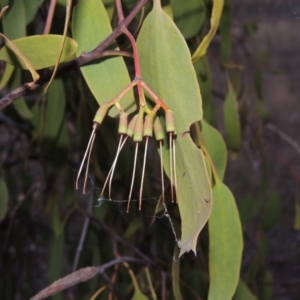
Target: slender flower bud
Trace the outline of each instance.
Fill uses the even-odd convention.
[[[143,117],[139,116],[138,116],[136,120],[136,124],[135,124],[133,140],[136,142],[141,142],[143,139]]]
[[[175,122],[173,112],[172,110],[167,110],[165,114],[166,124],[166,131],[169,132],[175,132]]]
[[[159,117],[156,117],[154,121],[154,130],[155,138],[158,142],[159,141],[164,139],[164,131],[161,123]]]
[[[125,113],[121,113],[120,116],[119,120],[119,124],[118,133],[121,134],[125,134],[127,133],[128,121],[128,115]]]
[[[128,125],[127,130],[127,135],[130,137],[132,137],[134,133],[135,126],[138,115],[135,115],[131,120]]]
[[[103,120],[107,114],[110,107],[110,106],[107,102],[103,104],[102,104],[98,109],[94,118],[93,122],[99,124],[101,124]]]
[[[145,136],[152,137],[153,135],[153,125],[154,119],[153,121],[153,116],[149,115],[147,115],[145,119],[143,131],[143,135]]]

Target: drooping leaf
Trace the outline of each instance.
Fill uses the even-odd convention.
[[[209,265],[210,283],[208,300],[225,299],[231,300],[237,287],[240,275],[241,259],[242,259],[243,241],[242,230],[238,212],[234,198],[227,186],[220,182],[213,187],[213,194],[214,204],[209,222]]]
[[[263,230],[268,231],[274,227],[279,221],[281,214],[281,210],[282,208],[280,196],[276,190],[272,189],[267,193],[266,198],[267,198],[265,202],[264,211],[262,218],[262,226]]]
[[[241,145],[241,132],[240,121],[238,111],[238,106],[235,92],[232,87],[229,87],[229,90],[225,100],[224,107],[224,122],[226,134],[226,140],[229,147],[234,150],[237,151],[240,149]]]
[[[210,214],[212,202],[211,189],[203,157],[202,151],[198,149],[191,139],[189,132],[190,125],[202,118],[201,97],[195,73],[187,46],[181,34],[173,22],[162,10],[159,1],[155,1],[153,9],[144,22],[137,40],[141,64],[142,78],[165,102],[173,111],[175,118],[177,135],[176,146],[176,167],[178,186],[177,196],[182,223],[181,232],[181,243],[180,256],[184,253],[191,250],[195,252],[197,239]],[[166,142],[163,151],[165,173],[169,176],[169,150]]]
[[[220,28],[221,48],[221,60],[224,64],[230,60],[231,48],[232,43],[231,40],[231,18],[232,20],[230,5],[228,0],[224,0],[224,6],[223,11],[220,22]]]
[[[212,125],[214,125],[216,120],[215,114],[215,110],[212,101],[212,81],[210,67],[209,62],[206,56],[204,56],[195,62],[194,61],[194,66],[197,76],[198,82],[200,87],[203,105],[203,111],[204,117],[207,122]]]
[[[213,0],[213,6],[211,18],[210,22],[211,26],[211,28],[207,35],[204,38],[194,53],[191,60],[195,61],[199,59],[201,57],[206,54],[207,49],[217,30],[218,29],[222,13],[224,2],[224,0]]]
[[[53,72],[50,79],[45,88],[45,92],[46,94],[49,87],[54,79],[58,69],[59,65],[60,64],[63,51],[63,50],[65,46],[67,35],[69,24],[71,13],[72,0],[66,0],[67,3],[66,8],[65,24],[64,25],[63,37],[58,54],[57,55],[57,59],[54,67]]]
[[[295,203],[295,212],[294,227],[295,230],[300,230],[300,205],[299,201],[296,200]]]
[[[5,67],[4,71],[1,77],[0,84],[0,90],[1,90],[6,86],[10,79],[13,73],[15,68],[11,65],[10,64],[6,64]]]
[[[184,37],[187,39],[192,37],[197,34],[204,24],[205,19],[206,15],[206,8],[205,4],[203,0],[189,0],[185,1],[179,0],[171,0],[174,21]]]
[[[38,70],[49,67],[54,66],[57,59],[58,53],[62,42],[63,36],[59,35],[54,35],[38,35],[30,36],[13,40],[13,42],[17,47],[31,63],[34,69]],[[3,60],[19,68],[28,69],[24,61],[14,54],[9,45],[6,44],[0,51],[0,60]],[[69,61],[75,58],[76,51],[77,47],[77,43],[71,38],[67,37],[63,53],[60,61],[65,62]]]
[[[19,115],[25,119],[31,119],[32,117],[32,113],[27,104],[24,98],[25,97],[21,97],[12,103]],[[19,87],[21,84],[21,70],[17,69],[16,69],[13,76],[11,84],[11,89],[13,89]]]
[[[172,264],[172,284],[174,299],[177,300],[182,300],[183,298],[181,293],[180,284],[180,260],[173,259]]]
[[[255,296],[254,295],[242,279],[240,279],[235,293],[233,299],[234,300],[257,300],[257,297]]]
[[[73,35],[79,46],[77,52],[78,57],[83,52],[92,50],[103,41],[106,37],[112,33],[112,30],[109,19],[104,6],[101,1],[95,0],[83,0],[79,2],[74,11],[72,23],[72,27]],[[81,68],[82,73],[90,89],[97,101],[99,105],[110,100],[119,94],[130,82],[130,78],[126,67],[122,57],[114,57],[94,62]],[[121,105],[124,110],[129,113],[135,110],[135,105],[133,93],[131,89],[121,101]],[[119,114],[116,108],[112,108],[109,113],[110,116],[115,117]]]
[[[45,120],[43,128],[42,137],[42,148],[45,152],[50,150],[52,146],[58,135],[60,128],[62,124],[65,110],[65,103],[66,103],[64,90],[62,80],[60,79],[55,79],[49,89],[47,97]]]
[[[39,8],[43,3],[46,0],[23,0],[25,5],[26,20],[26,24],[29,24],[34,18]]]
[[[23,0],[16,0],[8,2],[9,7],[7,11],[3,14],[2,20],[3,32],[8,39],[13,40],[26,36],[26,17],[25,8]],[[4,7],[3,3],[1,3],[3,8]]]
[[[5,218],[8,208],[8,191],[7,186],[0,172],[0,222]]]
[[[211,126],[203,119],[201,122],[202,132],[202,136],[204,144],[212,160],[217,172],[220,179],[223,180],[223,179],[225,172],[227,161],[227,151],[225,143],[221,135],[218,130]]]
[[[267,300],[272,299],[274,291],[274,282],[272,273],[270,271],[266,270],[263,277],[262,282],[262,286],[261,290],[259,294],[259,299],[262,300]]]

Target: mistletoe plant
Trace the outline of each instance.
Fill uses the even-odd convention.
[[[223,0],[213,1],[211,28],[192,56],[184,38],[195,33],[177,27],[170,17],[161,6],[160,0],[154,0],[153,7],[141,24],[137,37],[128,28],[129,24],[146,4],[147,0],[140,0],[127,17],[124,16],[121,0],[115,1],[118,23],[112,31],[110,17],[106,8],[101,0],[80,0],[73,10],[71,1],[67,1],[67,9],[64,36],[47,34],[27,37],[6,38],[7,43],[0,52],[0,58],[16,68],[29,69],[33,75],[33,81],[18,88],[0,100],[0,110],[18,98],[28,93],[32,93],[45,84],[55,85],[58,81],[50,79],[66,73],[75,67],[79,67],[88,86],[99,106],[91,123],[92,131],[76,179],[76,189],[81,190],[80,175],[84,171],[83,193],[86,194],[90,161],[97,130],[107,116],[119,119],[118,134],[120,135],[115,157],[102,188],[100,199],[104,198],[107,185],[109,198],[112,199],[112,184],[115,171],[121,151],[128,140],[132,139],[135,144],[133,170],[127,203],[127,212],[129,212],[136,175],[136,169],[139,145],[145,140],[142,174],[140,180],[139,203],[138,209],[142,210],[143,189],[149,140],[154,133],[160,158],[161,200],[165,202],[165,187],[164,172],[169,178],[172,203],[177,201],[181,220],[181,236],[178,242],[179,257],[190,251],[197,255],[196,249],[198,236],[209,219],[209,286],[208,299],[232,299],[239,281],[241,260],[243,244],[241,226],[234,198],[230,191],[223,183],[227,156],[226,147],[221,134],[203,119],[203,106],[207,108],[208,99],[202,99],[196,72],[197,63],[202,63],[208,47],[219,26],[223,5]],[[116,38],[123,34],[129,41],[133,53],[121,49],[116,46]],[[133,59],[134,74],[132,79],[123,58],[127,57]],[[230,114],[236,110],[234,97],[229,97],[227,108]],[[72,11],[72,38],[67,37],[69,19]],[[238,116],[234,124],[229,123],[228,128],[239,128]],[[180,291],[173,285],[175,297],[180,300]],[[36,70],[44,69],[55,66],[54,70],[45,71],[38,74]],[[92,277],[99,273],[98,269],[87,276],[82,281]],[[11,67],[7,67],[5,72],[8,78],[13,71]],[[176,1],[171,1],[174,5],[174,13],[176,16]],[[48,288],[43,295],[51,295]],[[180,284],[178,275],[177,280],[175,286]],[[41,294],[33,299],[41,299]],[[135,102],[135,87],[137,95]]]

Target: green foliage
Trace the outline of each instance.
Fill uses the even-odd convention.
[[[56,62],[61,43],[62,43],[63,37],[58,35],[35,35],[30,37],[19,38],[12,41],[15,45],[21,52],[32,64],[33,68],[37,70],[53,66],[57,63]],[[18,68],[27,69],[29,68],[20,57],[16,55],[9,45],[5,45],[0,52],[0,60],[3,60],[12,65]],[[65,62],[74,59],[77,47],[77,43],[71,38],[67,38],[62,55],[60,62]]]

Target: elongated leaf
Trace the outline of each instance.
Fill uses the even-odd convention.
[[[229,147],[234,150],[237,151],[240,149],[241,145],[241,130],[239,117],[238,110],[236,95],[233,89],[234,88],[229,88],[229,91],[226,97],[224,105],[224,119],[226,134],[226,139]]]
[[[26,24],[28,24],[32,21],[36,14],[38,10],[41,5],[45,0],[22,0],[26,2],[25,5],[26,20]]]
[[[223,63],[228,61],[230,60],[231,48],[231,12],[230,7],[229,0],[225,0],[222,16],[220,22],[220,27],[221,47],[221,59]]]
[[[20,97],[20,98],[13,102],[13,105],[16,110],[20,116],[24,118],[25,119],[29,119],[33,117],[32,113],[27,104],[25,101],[24,97]],[[19,69],[15,70],[13,78],[11,84],[11,89],[13,89],[19,87],[21,84],[21,70],[17,70]]]
[[[72,27],[73,35],[79,46],[77,52],[78,57],[82,52],[92,50],[112,32],[112,30],[109,19],[104,6],[101,1],[95,0],[81,0],[76,7],[73,16]],[[124,61],[122,57],[113,57],[84,66],[81,69],[83,75],[91,91],[99,104],[100,105],[110,100],[119,94],[130,82],[130,78],[125,65]],[[121,101],[121,105],[124,110],[129,113],[135,110],[135,105],[133,93],[131,89]],[[118,111],[114,108],[109,113],[110,116],[114,117],[118,115]]]
[[[213,0],[213,5],[212,14],[210,22],[211,24],[211,28],[209,32],[204,38],[194,53],[192,57],[193,62],[194,61],[198,60],[201,56],[205,55],[208,47],[216,32],[219,26],[219,24],[222,13],[224,2],[224,0]]]
[[[189,51],[185,42],[181,34],[173,22],[162,10],[159,1],[155,1],[153,10],[149,14],[144,22],[138,37],[138,50],[140,55],[142,75],[143,80],[160,96],[173,111],[175,118],[177,134],[176,149],[176,167],[178,186],[177,196],[182,223],[181,234],[181,243],[180,256],[184,253],[191,250],[195,252],[197,239],[198,235],[205,224],[210,214],[212,202],[211,189],[203,157],[202,151],[198,149],[191,139],[189,129],[192,123],[202,118],[201,98],[195,72],[190,57]],[[163,150],[163,157],[165,172],[169,177],[169,150],[165,142]]]
[[[205,19],[206,15],[206,9],[205,4],[203,0],[188,0],[184,1],[180,0],[171,0],[174,21],[183,35],[187,39],[192,37],[197,34],[204,24]]]
[[[300,229],[300,205],[299,201],[296,200],[295,203],[295,214],[294,225],[294,229],[299,231]]]
[[[244,281],[240,279],[234,296],[233,299],[234,300],[257,300],[257,298],[251,291],[247,286]]]
[[[5,218],[8,208],[8,193],[7,186],[4,180],[1,176],[1,173],[0,176],[0,222]]]
[[[9,1],[9,7],[7,11],[3,14],[2,20],[3,32],[8,39],[12,40],[20,38],[26,36],[26,17],[25,8],[23,0],[16,0],[12,1]],[[3,8],[5,5],[1,3]]]
[[[206,56],[203,56],[193,64],[197,75],[197,77],[201,92],[203,104],[203,112],[205,120],[210,124],[214,125],[216,120],[215,114],[215,110],[212,101],[212,81],[210,67],[209,62]]]
[[[243,246],[243,239],[241,225],[238,212],[234,198],[230,190],[223,183],[219,183],[214,186],[213,191],[214,204],[209,222],[209,263],[210,283],[208,299],[211,300],[228,300],[232,299],[238,284],[240,273],[241,262]]]
[[[209,153],[210,156],[217,171],[218,175],[222,182],[225,172],[225,170],[227,162],[227,151],[225,143],[220,133],[216,129],[211,126],[203,119],[201,122],[202,130],[202,137],[206,148]]]
[[[0,90],[1,90],[6,86],[10,79],[12,75],[15,68],[11,65],[6,63],[5,68],[0,81]]]
[[[172,284],[174,299],[178,300],[182,300],[183,298],[181,293],[180,284],[180,260],[177,260],[173,259],[172,266]]]
[[[56,62],[63,36],[59,35],[36,35],[27,37],[14,40],[12,41],[16,46],[32,64],[33,68],[37,70],[49,67],[54,66]],[[0,60],[3,60],[19,68],[28,69],[24,61],[14,54],[9,45],[6,44],[0,51]],[[66,41],[60,62],[64,62],[69,61],[75,58],[75,54],[77,49],[77,43],[72,39],[68,37]]]
[[[61,79],[55,79],[49,89],[47,96],[47,105],[46,110],[45,121],[42,136],[42,147],[43,151],[49,151],[54,142],[58,135],[63,120],[65,109],[65,97],[63,85]]]

